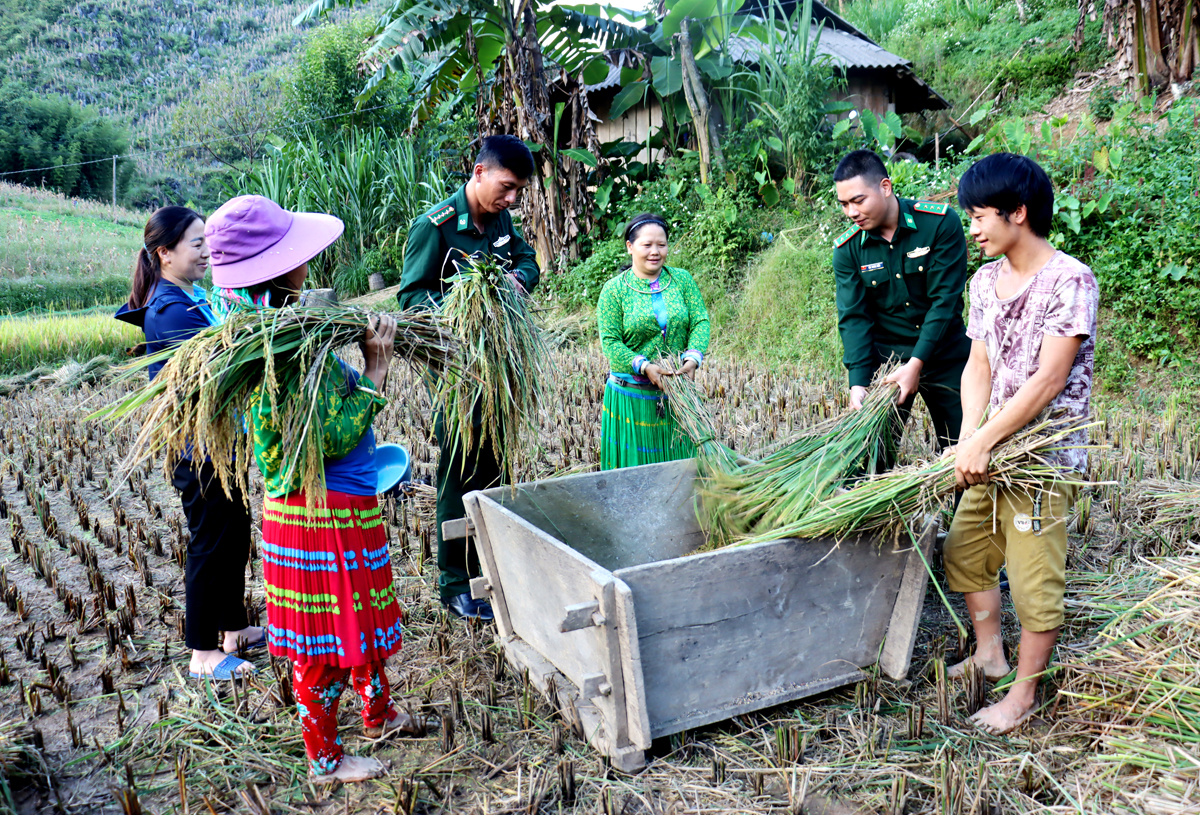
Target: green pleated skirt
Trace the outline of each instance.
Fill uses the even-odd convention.
[[[603,401],[601,431],[601,469],[606,470],[690,458],[696,455],[695,445],[679,430],[666,398],[659,389],[616,386],[611,379],[606,386]],[[664,406],[664,416],[659,416],[658,407],[660,403]]]

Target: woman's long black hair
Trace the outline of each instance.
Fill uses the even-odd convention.
[[[160,208],[151,215],[145,227],[143,247],[139,250],[133,276],[129,305],[131,309],[143,308],[150,299],[161,276],[160,260],[157,251],[161,246],[172,250],[178,245],[184,233],[196,219],[203,222],[203,216],[190,208],[172,205]]]

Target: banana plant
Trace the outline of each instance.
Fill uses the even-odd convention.
[[[477,93],[495,71],[502,69],[518,45],[535,46],[538,58],[573,75],[582,73],[586,82],[600,82],[609,70],[602,58],[603,49],[646,41],[640,31],[619,21],[600,16],[600,6],[556,6],[538,11],[530,0],[496,2],[489,0],[400,0],[389,7],[378,20],[363,61],[374,69],[364,86],[360,100],[364,102],[381,83],[407,68],[414,76],[414,87],[423,97],[417,115],[427,119],[449,96]],[[340,6],[353,6],[358,0],[317,0],[293,20],[296,26],[315,20]]]
[[[543,265],[561,265],[573,250],[575,237],[591,227],[593,206],[584,180],[589,167],[581,152],[597,146],[593,127],[580,97],[584,85],[601,82],[610,69],[603,55],[608,48],[647,47],[650,38],[643,30],[603,15],[600,5],[539,7],[533,0],[395,0],[379,18],[363,61],[374,69],[358,99],[361,105],[380,84],[408,71],[420,100],[414,114],[414,125],[462,101],[474,102],[482,135],[499,132],[519,135],[537,155],[537,173],[522,199],[523,223]],[[295,19],[297,25],[320,17],[338,7],[354,6],[358,0],[317,0]],[[557,114],[551,103],[550,81],[557,80],[572,97]],[[558,131],[562,125],[570,149],[558,150]]]

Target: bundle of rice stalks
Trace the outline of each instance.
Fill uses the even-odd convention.
[[[322,439],[318,409],[321,381],[328,370],[339,366],[334,354],[345,346],[361,341],[372,317],[367,311],[348,307],[288,307],[277,309],[236,309],[222,325],[206,329],[180,345],[140,360],[128,367],[124,376],[128,379],[155,361],[167,361],[157,377],[117,402],[87,417],[141,421],[141,430],[123,466],[127,471],[165,452],[164,470],[169,473],[181,455],[209,456],[225,490],[235,483],[248,495],[246,462],[253,460],[253,439],[245,430],[245,420],[253,399],[262,399],[280,419],[285,478],[292,478],[298,469],[311,504],[324,498]],[[395,354],[415,365],[442,367],[457,348],[439,315],[427,312],[404,312],[396,315]]]
[[[888,533],[900,531],[915,514],[931,512],[956,489],[953,456],[945,455],[939,459],[894,470],[865,479],[852,488],[810,505],[800,517],[786,524],[740,538],[736,544],[758,543],[785,538],[841,538],[851,533],[879,532]],[[1065,482],[1063,474],[1046,460],[1047,453],[1068,443],[1070,435],[1080,429],[1093,426],[1068,417],[1040,419],[1012,436],[992,451],[989,475],[992,483],[1005,488],[1036,490],[1049,481]],[[710,546],[721,543],[718,538],[710,538]]]
[[[1096,733],[1103,749],[1093,754],[1092,761],[1117,769],[1136,769],[1165,774],[1157,779],[1168,788],[1171,774],[1186,775],[1186,796],[1192,808],[1178,811],[1197,811],[1200,801],[1195,779],[1200,775],[1200,608],[1200,548],[1193,546],[1186,556],[1148,563],[1145,567],[1155,573],[1157,588],[1142,600],[1121,611],[1097,633],[1092,652],[1066,664],[1066,678],[1058,694],[1067,701],[1066,716]]]
[[[1178,532],[1182,537],[1200,540],[1200,483],[1173,479],[1151,479],[1139,483],[1129,498],[1143,524],[1169,528]]]
[[[42,385],[49,385],[60,390],[74,389],[86,384],[92,384],[105,378],[115,366],[115,362],[111,356],[105,355],[100,355],[83,362],[69,360],[61,366],[38,379],[37,384]]]
[[[862,408],[825,423],[760,461],[732,470],[714,471],[701,487],[706,527],[711,537],[726,541],[768,532],[797,522],[819,503],[831,497],[851,480],[876,469],[892,444],[896,420],[896,384],[883,384],[881,376],[869,391]]]
[[[499,460],[506,483],[515,483],[516,460],[521,450],[520,431],[526,428],[534,432],[549,356],[530,310],[526,296],[517,290],[505,262],[492,256],[471,256],[458,262],[459,273],[453,277],[440,312],[462,348],[458,369],[445,371],[437,385],[435,400],[444,417],[445,428],[452,448],[465,466],[467,453],[490,441]]]
[[[589,319],[585,314],[573,313],[571,314],[561,314],[543,319],[540,330],[543,343],[549,351],[557,351],[580,345],[584,345],[595,336],[594,319]]]
[[[0,396],[9,396],[37,386],[48,386],[58,390],[71,390],[86,384],[92,384],[106,377],[115,365],[112,357],[104,354],[83,362],[71,359],[56,368],[52,366],[40,366],[25,373],[0,379]]]
[[[9,396],[18,394],[31,387],[43,377],[52,373],[54,369],[50,366],[40,366],[22,374],[18,374],[0,379],[0,396]]]
[[[693,379],[689,377],[672,375],[663,379],[663,391],[681,433],[696,445],[699,471],[702,476],[711,476],[717,473],[728,473],[736,470],[740,459],[734,451],[716,439],[715,423],[703,395]]]

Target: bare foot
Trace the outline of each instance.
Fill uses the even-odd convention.
[[[947,669],[947,678],[959,678],[964,677],[968,663],[973,662],[983,669],[985,677],[990,681],[996,682],[1008,675],[1012,670],[1004,658],[1002,653],[997,657],[987,657],[983,658],[977,653],[967,659]]]
[[[385,767],[378,759],[368,757],[344,755],[338,766],[332,773],[321,775],[315,775],[309,776],[314,783],[331,783],[338,781],[345,783],[351,783],[363,781],[381,776],[385,773]]]
[[[1023,699],[1018,699],[1011,693],[998,703],[982,709],[967,719],[978,728],[992,735],[1004,735],[1011,732],[1027,721],[1034,714],[1035,706],[1032,701],[1027,702]]]
[[[227,654],[221,650],[203,651],[193,650],[188,670],[193,674],[206,675],[212,675],[216,666],[226,659]],[[254,674],[254,668],[248,663],[242,663],[233,670],[238,676]]]
[[[264,641],[265,637],[264,627],[252,626],[236,631],[228,631],[224,633],[222,648],[225,653],[235,653],[240,649],[248,648]]]

